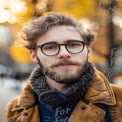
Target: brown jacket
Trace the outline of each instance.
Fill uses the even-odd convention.
[[[72,113],[69,119],[69,122],[105,122],[105,121],[104,117],[106,113],[99,105],[102,103],[108,105],[111,114],[112,120],[112,122],[122,122],[122,86],[120,86],[109,84],[109,83],[105,76],[100,72],[96,70],[95,71],[95,72],[92,84],[91,85],[87,91],[85,95],[85,98],[91,102],[88,104],[84,103],[83,101],[79,101]],[[14,99],[8,104],[6,108],[7,122],[40,122],[40,120],[38,106],[38,105],[33,103],[35,103],[35,98],[33,94],[33,91],[29,82],[28,81],[25,87],[22,91],[20,95]]]

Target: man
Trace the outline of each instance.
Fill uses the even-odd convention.
[[[122,87],[110,84],[106,77],[91,64],[88,59],[91,55],[92,51],[92,47],[91,45],[94,39],[94,34],[86,33],[82,27],[79,22],[68,16],[63,14],[57,13],[48,13],[43,16],[35,19],[28,25],[23,30],[24,34],[24,38],[27,43],[26,46],[30,51],[31,57],[35,63],[40,65],[32,73],[26,85],[19,96],[12,100],[7,106],[7,121],[10,122],[106,122],[122,122]]]

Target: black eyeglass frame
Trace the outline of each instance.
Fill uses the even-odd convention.
[[[47,56],[52,56],[57,55],[60,51],[61,47],[59,46],[64,45],[67,51],[72,54],[77,54],[83,51],[85,46],[87,43],[83,41],[77,40],[67,40],[69,41],[65,44],[57,44],[56,42],[52,42],[44,43],[45,44],[35,46],[34,49],[39,48],[40,48],[43,54]],[[58,52],[57,53],[53,55],[49,55],[45,54],[43,50],[43,46],[47,45],[48,44],[54,44],[58,46],[59,48]],[[73,53],[69,51],[67,47],[69,43],[70,44],[71,43],[69,42],[79,42],[83,44],[83,46],[82,50],[76,53]]]

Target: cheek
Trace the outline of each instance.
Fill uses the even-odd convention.
[[[54,65],[56,62],[55,58],[51,57],[46,57],[44,60],[45,65],[48,66]]]
[[[81,53],[82,57],[87,58],[88,56],[88,49],[86,48],[83,49],[85,50]]]
[[[88,56],[88,52],[87,49],[83,49],[85,50],[81,52],[76,58],[78,60],[79,58],[79,61],[83,62],[84,60],[85,62]]]
[[[41,56],[43,57],[39,57],[39,59],[41,63],[44,67],[50,67],[53,63],[54,65],[55,60],[46,56]]]
[[[39,52],[41,51],[37,51],[37,55],[39,62],[43,65],[45,65],[45,56],[41,53]]]

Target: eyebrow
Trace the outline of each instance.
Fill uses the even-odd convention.
[[[51,42],[47,42],[40,45],[42,45],[55,43],[55,44],[59,44],[58,43],[54,41],[49,41]]]
[[[67,43],[71,41],[81,41],[81,42],[85,40],[72,39],[68,39],[70,40],[66,40],[66,41],[62,43]],[[51,42],[47,42],[43,44],[40,45],[50,44],[54,43],[55,44],[60,44],[58,42],[54,41],[49,41]]]

